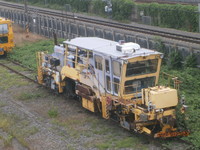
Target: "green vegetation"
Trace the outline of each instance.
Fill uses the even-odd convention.
[[[166,53],[166,51],[165,46],[161,40],[157,39],[156,40],[156,49],[164,54],[166,58],[163,63],[162,67],[161,68],[161,72],[167,72],[167,73],[172,75],[178,77],[178,79],[182,81],[181,85],[180,86],[180,90],[179,97],[184,96],[185,98],[186,103],[189,107],[185,114],[181,114],[179,110],[182,109],[180,105],[177,109],[178,113],[177,116],[179,128],[185,130],[186,128],[190,130],[191,132],[190,136],[189,137],[185,137],[183,138],[187,140],[194,144],[196,149],[200,148],[200,139],[198,138],[200,135],[200,120],[198,116],[200,115],[200,98],[199,100],[200,94],[199,92],[200,88],[200,80],[199,76],[200,74],[200,70],[197,68],[195,68],[197,64],[197,59],[195,55],[193,54],[189,55],[184,61],[181,55],[175,47],[170,54]],[[159,83],[166,85],[167,85],[168,82],[167,78],[165,81],[162,77]],[[171,81],[171,86],[173,86],[173,84]]]
[[[194,68],[197,66],[197,58],[195,54],[193,53],[189,55],[186,59],[185,63],[185,67],[189,67]]]
[[[8,90],[10,88],[14,86],[16,87],[28,85],[29,83],[25,80],[21,80],[23,79],[19,76],[15,76],[17,75],[11,73],[6,69],[1,67],[0,72],[1,76],[0,77],[0,92],[5,91],[3,90]],[[19,84],[16,84],[17,83]]]
[[[181,53],[177,50],[173,50],[170,54],[169,56],[170,60],[168,63],[168,67],[171,69],[181,69],[182,67],[182,63],[183,59]]]
[[[179,121],[181,121],[181,125],[186,125],[186,126],[191,132],[190,136],[189,137],[185,137],[183,138],[193,143],[196,147],[196,148],[200,148],[200,137],[199,139],[200,133],[200,117],[199,119],[200,113],[200,92],[199,94],[200,86],[200,80],[199,76],[200,74],[200,70],[196,68],[189,68],[187,67],[183,69],[179,70],[174,70],[176,69],[170,70],[169,70],[167,66],[163,66],[162,69],[162,71],[167,72],[175,76],[179,77],[179,79],[184,83],[181,83],[180,90],[180,95],[184,95],[186,103],[189,107],[185,115],[181,116],[179,116]]]
[[[56,118],[58,115],[58,109],[54,107],[52,107],[49,111],[48,109],[48,114],[50,118]]]
[[[25,139],[25,138],[38,132],[38,129],[35,127],[28,127],[29,123],[24,124],[22,119],[18,117],[14,114],[6,114],[2,112],[0,112],[0,127],[4,132],[8,133],[8,137],[4,138],[3,137],[4,145],[5,146],[10,146],[13,138],[16,138],[18,142],[19,141],[21,145],[28,148],[28,144]],[[25,119],[24,121],[26,121]]]
[[[46,94],[42,91],[38,89],[34,91],[25,91],[21,93],[18,95],[17,94],[17,99],[22,100],[30,100],[35,99],[33,100],[40,98],[45,97],[48,95]]]
[[[18,62],[25,66],[30,68],[36,70],[36,52],[41,51],[47,51],[52,52],[53,50],[53,45],[54,45],[52,40],[43,40],[38,42],[25,44],[24,46],[20,47],[16,47],[10,55],[9,53],[9,58]]]
[[[135,5],[132,0],[112,0],[113,10],[112,14],[114,19],[123,21],[124,20],[130,20],[131,18],[132,12]]]
[[[164,4],[153,3],[149,3],[147,4],[138,4],[138,8],[139,12],[143,11],[145,16],[151,16],[152,20],[152,25],[164,27],[166,27],[178,29],[182,29],[187,31],[191,31],[195,32],[198,31],[198,19],[197,6],[187,5],[182,5],[178,4],[174,5]]]
[[[82,115],[83,114],[74,114],[65,119],[61,118],[57,117],[57,118],[52,120],[53,124],[61,126],[67,129],[67,134],[74,138],[88,137],[92,137],[95,135],[99,135],[94,137],[99,137],[99,139],[90,139],[93,141],[87,141],[85,144],[86,148],[88,148],[88,149],[92,147],[100,149],[104,149],[115,148],[113,149],[129,148],[136,147],[136,149],[146,149],[147,147],[146,145],[142,145],[142,144],[146,139],[129,134],[129,132],[121,132],[121,128],[117,126],[113,126],[113,124],[110,124],[110,122],[100,118],[94,115],[92,116],[84,117],[86,114]]]

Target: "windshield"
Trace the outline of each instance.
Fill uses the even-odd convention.
[[[139,92],[142,90],[140,89],[151,87],[155,85],[155,79],[157,78],[153,77],[148,77],[146,78],[138,79],[134,80],[130,80],[125,82],[125,94],[129,94]]]
[[[126,78],[127,77],[139,75],[147,74],[151,73],[155,73],[157,71],[158,59],[154,59],[152,60],[139,61],[130,63],[127,64]]]
[[[7,34],[8,32],[8,25],[6,24],[0,24],[0,34]]]

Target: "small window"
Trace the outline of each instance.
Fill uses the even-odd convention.
[[[113,74],[118,77],[120,77],[121,73],[121,64],[119,62],[115,61],[113,61]]]
[[[110,71],[109,60],[106,59],[105,62],[106,72],[109,73],[110,73]]]
[[[110,77],[108,76],[106,76],[106,79],[107,91],[111,91],[111,84]]]
[[[118,94],[119,86],[119,80],[120,79],[114,78],[114,91],[117,95]]]
[[[89,58],[93,58],[93,52],[91,51],[89,51]]]
[[[103,57],[96,55],[95,56],[95,68],[99,70],[103,70],[102,64],[103,58]]]
[[[8,32],[8,25],[6,24],[0,24],[0,34],[7,34]]]
[[[0,37],[0,44],[8,43],[8,37]]]

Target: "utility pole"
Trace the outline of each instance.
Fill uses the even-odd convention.
[[[27,0],[24,0],[24,11],[25,17],[27,20],[27,24],[25,19],[26,26],[25,24],[26,32],[26,36],[28,39],[29,35],[29,20],[28,11]]]
[[[24,12],[26,16],[28,13],[27,0],[24,0]]]

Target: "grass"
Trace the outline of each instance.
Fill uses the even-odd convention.
[[[8,105],[4,102],[0,101],[0,108],[6,106]]]
[[[10,146],[11,146],[11,144],[13,137],[14,136],[10,135],[5,139],[4,140],[4,146],[7,146],[5,147]]]
[[[3,142],[4,147],[10,147],[12,143],[13,137],[12,135],[8,135],[8,136],[5,137],[4,135],[4,137],[0,136],[0,140],[4,141]]]
[[[20,76],[16,76],[16,74],[12,73],[11,73],[6,69],[2,67],[0,67],[0,92],[5,91],[3,90],[7,90],[14,86],[16,87],[25,86],[29,84],[29,82],[25,80],[23,80]]]
[[[36,99],[41,97],[43,96],[39,93],[32,93],[22,92],[24,93],[20,93],[20,95],[16,98],[20,100],[25,100]]]
[[[126,149],[135,147],[133,148],[136,149],[140,149],[144,150],[148,148],[144,145],[142,145],[141,141],[142,140],[137,137],[131,137],[133,136],[129,137],[127,136],[122,139],[118,137],[110,138],[110,139],[107,137],[105,138],[110,140],[104,140],[96,143],[95,146],[96,147],[99,149],[113,149],[111,148],[115,147],[115,149]]]
[[[53,107],[52,108],[48,110],[48,114],[50,118],[56,118],[58,116],[58,112],[57,108]]]
[[[42,40],[42,41],[31,43],[25,44],[24,46],[16,47],[13,49],[12,53],[9,54],[8,58],[16,61],[20,63],[25,66],[34,70],[36,70],[36,52],[41,51],[47,51],[52,52],[53,50],[53,45],[54,45],[52,40]]]
[[[8,134],[8,137],[3,137],[4,146],[10,146],[13,138],[15,138],[22,146],[27,147],[28,147],[28,144],[25,138],[30,136],[31,135],[37,133],[38,131],[37,127],[33,127],[29,126],[30,124],[31,123],[24,118],[22,118],[14,113],[4,113],[4,112],[0,110],[0,127],[4,132]],[[23,79],[19,76],[15,74],[8,71],[8,70],[1,67],[0,68],[0,89],[2,93],[4,90],[8,90],[8,91],[13,88],[17,88],[23,86],[25,87],[30,84],[29,82]],[[0,108],[7,106],[7,103],[2,101],[0,101]],[[30,98],[29,96],[24,96],[24,100],[25,98]],[[3,60],[0,62],[5,62],[5,63],[7,62]],[[25,92],[21,94],[23,95]]]
[[[41,98],[43,98],[47,96],[47,93],[42,90],[38,89],[34,90],[31,91],[29,90],[25,90],[25,91],[20,93],[17,95],[16,96],[17,99],[20,100],[24,101],[27,100],[35,100]]]
[[[140,138],[128,135],[128,131],[126,132],[121,132],[124,130],[116,126],[114,126],[108,123],[110,122],[103,119],[101,119],[96,116],[89,116],[84,118],[79,115],[80,116],[73,114],[75,115],[69,116],[66,120],[62,120],[59,118],[53,119],[52,122],[53,124],[64,127],[66,128],[67,136],[68,134],[69,134],[71,138],[75,138],[75,139],[83,137],[99,137],[85,143],[84,146],[89,149],[91,147],[99,149],[119,149],[136,147],[139,149],[144,149],[148,148],[146,146],[141,144],[141,140]],[[65,136],[66,136],[66,135],[62,135]]]
[[[19,126],[21,127],[16,126],[20,124],[17,124],[17,123],[19,120],[20,119],[13,114],[5,114],[1,112],[0,113],[0,128],[4,130],[3,131],[9,134],[9,135],[5,140],[4,138],[4,142],[5,146],[9,146],[10,145],[13,138],[16,138],[24,147],[28,147],[28,145],[26,141],[24,140],[25,136],[24,136],[25,134],[24,133],[26,132],[22,131],[23,129],[23,127]]]

